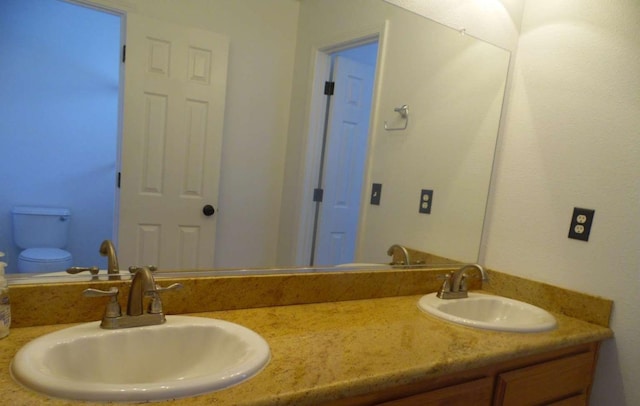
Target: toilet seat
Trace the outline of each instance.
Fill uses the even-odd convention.
[[[18,258],[18,271],[21,273],[37,273],[63,271],[73,266],[73,259],[71,254],[67,251],[56,248],[30,248],[21,252]]]

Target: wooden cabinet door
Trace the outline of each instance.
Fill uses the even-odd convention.
[[[582,394],[574,396],[549,404],[548,406],[584,406],[588,404],[587,397],[587,393],[582,393]]]
[[[438,405],[457,406],[467,406],[472,405],[476,406],[491,405],[493,380],[490,376],[485,378],[450,386],[411,396],[379,404],[381,406],[434,406]]]
[[[586,396],[591,380],[594,357],[593,353],[588,352],[535,365],[499,374],[496,381],[495,406],[519,406],[549,404],[567,405],[586,404]],[[575,403],[584,398],[585,403]]]

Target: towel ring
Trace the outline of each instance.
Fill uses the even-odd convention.
[[[394,128],[388,127],[386,120],[384,123],[384,129],[387,131],[393,131],[404,130],[408,127],[409,117],[409,110],[408,105],[402,105],[402,106],[395,108],[394,107],[394,112],[400,113],[401,119],[402,117],[405,121],[404,127],[396,127]]]

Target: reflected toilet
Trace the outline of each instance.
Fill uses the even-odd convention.
[[[28,207],[14,207],[12,211],[13,225],[13,235],[15,244],[22,250],[18,258],[18,273],[35,273],[64,271],[74,265],[71,253],[63,249],[67,243],[71,213],[69,209],[63,208]]]

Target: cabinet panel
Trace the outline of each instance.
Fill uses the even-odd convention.
[[[567,398],[573,395],[577,396],[586,393],[591,382],[592,369],[594,360],[594,354],[589,352],[539,364],[500,374],[497,378],[496,386],[495,405],[518,406],[546,404]],[[570,405],[575,403],[566,403]]]
[[[379,406],[434,406],[438,405],[457,406],[465,406],[472,405],[476,406],[491,405],[493,379],[490,377],[446,387],[415,395],[379,404]]]
[[[549,404],[548,406],[584,406],[588,404],[587,400],[587,396],[585,393],[578,395]]]
[[[588,398],[599,347],[599,343],[595,342],[509,360],[501,363],[427,379],[409,384],[363,394],[358,396],[338,399],[325,403],[324,406],[369,406],[373,405],[390,406],[423,406],[427,405],[466,406],[500,405],[515,406],[541,405],[552,406],[588,406]]]

